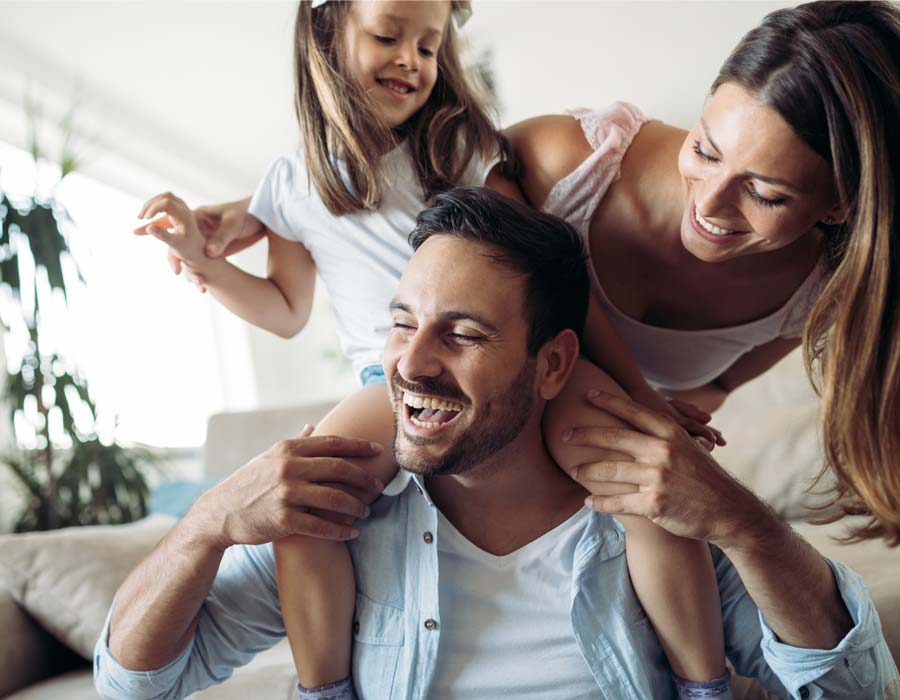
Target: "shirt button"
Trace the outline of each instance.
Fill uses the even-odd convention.
[[[424,622],[424,626],[427,630],[431,631],[436,629],[437,627],[437,622],[432,619],[428,619]]]
[[[799,694],[801,698],[808,698],[809,694],[809,689],[805,686],[801,686],[799,689]]]
[[[423,539],[426,544],[431,544],[433,541],[433,536],[431,532],[425,532],[423,536]]]
[[[358,634],[360,629],[360,625],[358,621],[354,621],[352,626],[352,630],[354,634]]]

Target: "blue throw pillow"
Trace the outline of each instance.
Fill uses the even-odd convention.
[[[204,479],[182,479],[162,481],[151,494],[150,505],[150,513],[170,515],[181,518],[200,495],[220,481],[220,479],[206,478]]]

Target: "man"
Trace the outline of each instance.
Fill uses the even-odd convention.
[[[444,195],[419,217],[412,238],[415,251],[392,304],[394,326],[383,356],[397,425],[393,450],[401,469],[358,530],[307,513],[309,507],[365,517],[363,502],[321,482],[336,482],[373,492],[377,485],[344,457],[371,457],[375,448],[361,441],[302,437],[279,444],[206,494],[122,586],[95,655],[95,685],[106,698],[177,698],[227,678],[231,670],[283,637],[270,541],[294,532],[349,540],[357,577],[353,664],[356,692],[363,698],[493,697],[672,698],[675,691],[661,650],[629,583],[622,530],[613,517],[583,508],[586,492],[557,467],[544,447],[541,429],[543,406],[561,391],[573,367],[586,310],[588,285],[581,239],[569,226],[484,190],[459,188]],[[615,449],[639,457],[627,479],[642,485],[641,493],[602,499],[596,504],[623,512],[641,510],[677,534],[707,539],[733,558],[714,550],[728,654],[737,669],[784,697],[879,698],[897,673],[861,579],[837,563],[829,566],[723,470],[674,423],[627,400],[612,384],[594,400],[646,435],[620,426],[605,437]],[[649,444],[678,478],[653,479],[657,465],[642,452]],[[616,473],[581,475],[612,480]],[[573,441],[603,441],[595,434]],[[446,402],[426,408],[426,398]]]

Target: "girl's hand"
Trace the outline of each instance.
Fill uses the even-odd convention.
[[[168,245],[170,251],[179,261],[199,269],[207,259],[205,252],[206,240],[200,233],[195,215],[181,199],[170,193],[164,193],[149,200],[142,208],[138,218],[150,218],[160,214],[165,215],[135,229],[134,233],[138,235],[151,235]]]
[[[209,257],[228,257],[258,242],[265,234],[265,228],[259,220],[249,214],[248,209],[250,198],[239,201],[198,207],[194,211],[201,232],[207,240],[206,253]]]
[[[240,201],[197,207],[194,212],[200,232],[206,240],[206,256],[211,257],[228,257],[258,242],[266,234],[265,229],[259,220],[248,214],[249,198]],[[195,270],[188,268],[184,270],[186,278],[202,292],[206,291],[205,278]],[[182,260],[170,249],[168,259],[170,267],[176,275],[182,272]]]
[[[633,394],[632,398],[647,407],[670,417],[683,428],[703,446],[711,452],[715,446],[724,446],[726,442],[720,431],[708,425],[712,416],[691,403],[681,400],[667,397],[647,386],[647,391]]]

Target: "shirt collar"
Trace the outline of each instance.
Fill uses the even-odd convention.
[[[411,486],[415,488],[418,494],[422,496],[430,507],[435,507],[435,506],[426,489],[424,483],[424,478],[420,475],[412,473],[401,468],[392,480],[385,488],[381,495],[392,497],[398,496]]]

